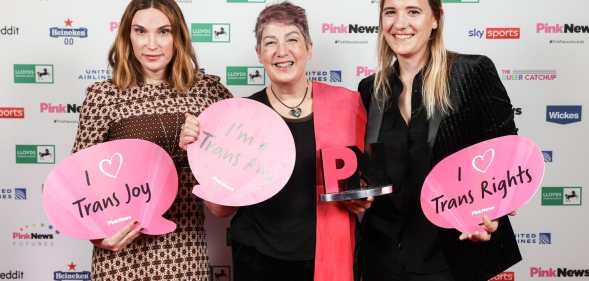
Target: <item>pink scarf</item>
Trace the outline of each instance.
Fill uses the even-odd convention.
[[[321,202],[318,195],[324,192],[322,174],[319,168],[319,149],[331,147],[337,147],[357,145],[360,149],[364,149],[364,140],[366,120],[366,113],[359,94],[354,91],[321,83],[313,82],[313,112],[315,136],[317,155],[317,212],[315,266],[314,281],[353,281],[353,273],[355,230],[356,218],[342,206],[336,202]]]

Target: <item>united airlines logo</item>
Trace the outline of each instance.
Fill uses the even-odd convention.
[[[314,70],[310,71],[307,71],[306,74],[309,80],[322,82],[335,83],[341,83],[342,81],[342,71],[340,70]]]

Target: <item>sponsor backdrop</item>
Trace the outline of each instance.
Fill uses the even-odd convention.
[[[41,205],[42,182],[54,165],[70,153],[77,125],[78,113],[88,84],[111,77],[105,58],[117,30],[120,17],[128,1],[110,0],[97,1],[23,0],[6,2],[0,14],[0,154],[0,214],[0,280],[90,280],[90,243],[65,237],[48,222]],[[589,92],[585,85],[589,63],[589,2],[581,0],[541,1],[533,0],[446,0],[446,44],[450,49],[465,53],[480,53],[492,58],[512,100],[515,118],[521,134],[532,138],[542,147],[547,168],[541,191],[512,219],[525,260],[495,279],[500,280],[534,280],[538,278],[585,280],[589,277],[589,245],[585,234],[589,229],[585,221],[588,209],[583,198],[589,179],[584,160],[589,151],[583,140],[589,129],[583,117],[583,107],[589,105]],[[236,96],[246,96],[264,87],[268,80],[255,55],[253,29],[256,15],[267,3],[263,0],[178,0],[192,33],[192,41],[204,71],[219,76]],[[292,1],[307,8],[314,45],[313,58],[307,69],[310,79],[355,89],[360,80],[374,72],[378,0]],[[231,266],[227,235],[227,222],[207,216],[207,226],[211,264],[211,281],[231,280]]]

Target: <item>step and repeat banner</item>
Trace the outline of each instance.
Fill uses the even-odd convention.
[[[589,105],[589,92],[585,83],[589,80],[589,3],[585,0],[447,0],[445,6],[445,43],[450,50],[487,55],[493,60],[511,98],[520,134],[534,140],[543,150],[546,172],[541,188],[533,199],[512,219],[524,260],[500,276],[496,280],[531,280],[542,279],[589,280],[588,208],[583,199],[584,191],[589,182],[586,161],[589,151],[585,142],[589,129],[583,117],[583,106]],[[114,39],[122,13],[128,2],[117,0],[20,0],[3,2],[0,18],[0,280],[75,280],[59,278],[60,273],[79,273],[80,280],[87,280],[91,257],[91,243],[66,237],[50,224],[42,208],[42,183],[55,164],[70,154],[86,87],[93,82],[110,78],[111,72],[106,63],[107,52]],[[247,96],[263,88],[268,81],[255,53],[254,25],[257,14],[271,1],[259,0],[178,0],[191,30],[193,45],[204,71],[221,77],[221,81],[237,96]],[[361,79],[374,73],[378,19],[378,0],[302,0],[293,2],[307,9],[314,48],[313,57],[307,68],[310,79],[355,89]],[[211,281],[232,281],[227,221],[214,218],[207,214],[206,224],[211,262]],[[75,28],[75,33],[63,32]]]

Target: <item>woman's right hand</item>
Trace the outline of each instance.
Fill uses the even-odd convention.
[[[139,237],[143,228],[139,227],[139,223],[136,221],[129,224],[120,230],[111,237],[102,239],[91,240],[92,244],[96,247],[116,252],[123,250],[127,246],[138,237]]]
[[[186,150],[188,145],[196,141],[198,138],[200,130],[199,123],[198,119],[193,115],[186,113],[185,116],[186,118],[181,130],[179,138],[179,144],[180,148]]]

